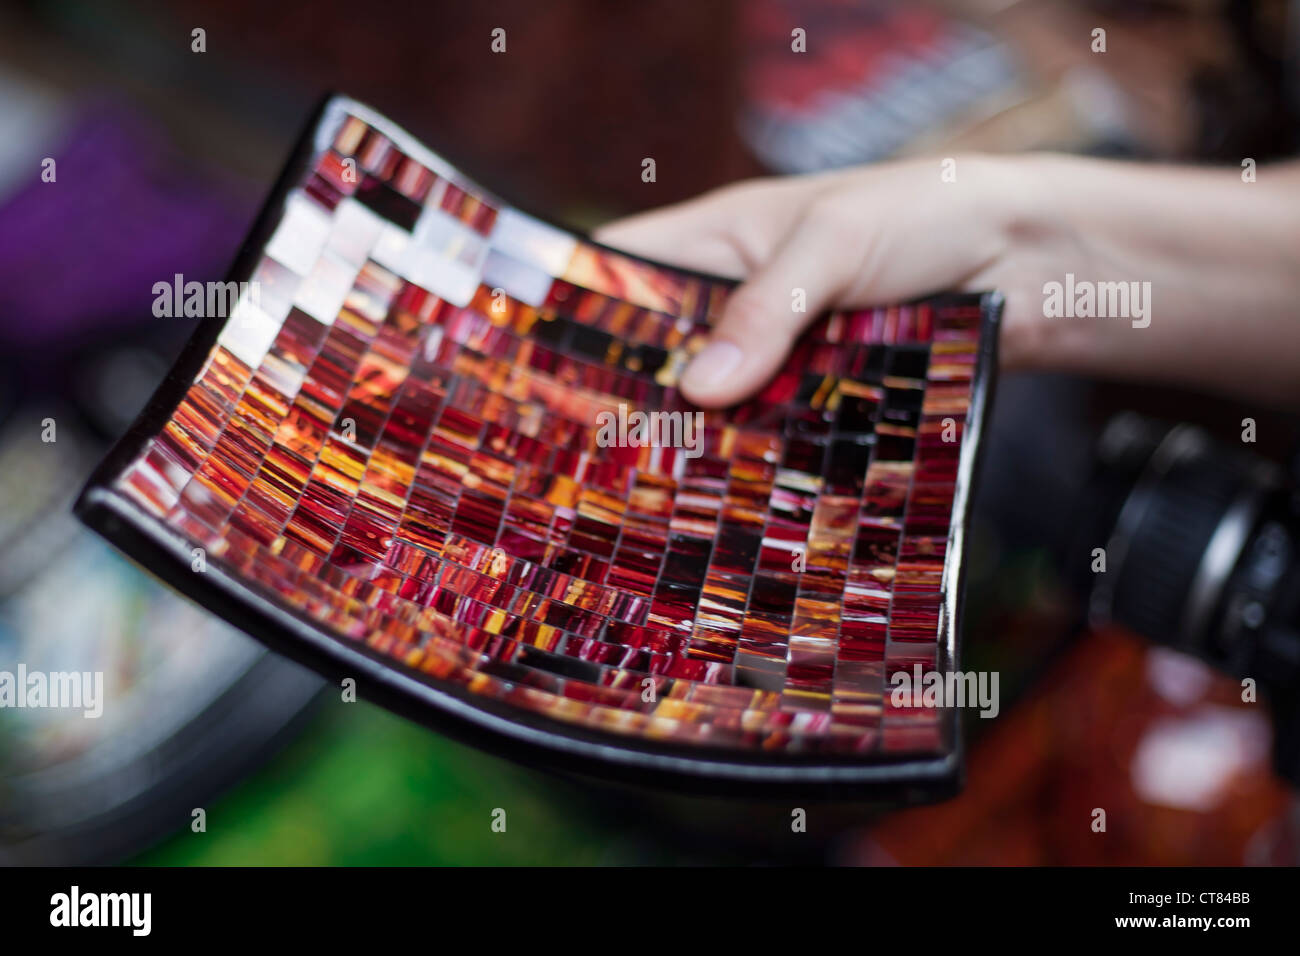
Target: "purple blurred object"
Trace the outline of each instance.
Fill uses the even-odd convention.
[[[73,345],[99,333],[176,320],[152,318],[153,285],[179,272],[203,281],[224,275],[257,208],[255,191],[180,156],[164,134],[139,115],[117,103],[93,103],[78,111],[67,141],[49,154],[57,161],[55,183],[42,183],[38,164],[29,183],[0,203],[0,330],[0,345],[19,352]]]

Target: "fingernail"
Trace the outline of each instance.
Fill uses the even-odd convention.
[[[740,364],[743,358],[743,352],[739,347],[729,342],[719,341],[710,343],[696,355],[689,365],[682,379],[682,385],[690,390],[701,392],[715,391]]]

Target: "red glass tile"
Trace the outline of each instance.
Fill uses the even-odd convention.
[[[676,392],[676,379],[724,305],[732,284],[647,263],[588,243],[512,211],[397,130],[359,109],[335,114],[290,196],[306,197],[332,224],[379,220],[379,228],[335,231],[304,276],[292,249],[264,256],[253,271],[270,294],[258,306],[277,328],[261,356],[246,338],[217,338],[172,409],[108,486],[146,520],[210,545],[209,560],[244,588],[310,622],[329,640],[379,656],[395,671],[506,715],[644,748],[701,747],[760,762],[820,754],[862,764],[906,754],[944,756],[954,747],[950,712],[891,706],[886,677],[900,668],[944,666],[955,654],[955,623],[947,616],[974,443],[986,299],[975,294],[827,315],[813,324],[783,369],[756,398],[733,410],[703,413],[694,446],[680,427],[664,442],[602,441],[600,413],[693,413]]]

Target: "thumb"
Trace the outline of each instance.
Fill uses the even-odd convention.
[[[679,384],[685,397],[699,406],[714,408],[730,406],[751,395],[775,375],[803,328],[838,299],[850,282],[851,270],[846,250],[827,247],[826,234],[810,225],[810,217],[803,216],[764,264],[731,294],[706,346],[691,360]]]

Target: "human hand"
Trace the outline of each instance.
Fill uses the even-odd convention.
[[[754,180],[719,189],[700,198],[609,224],[595,232],[599,241],[664,261],[742,279],[705,347],[693,360],[680,383],[685,396],[703,407],[726,407],[756,392],[777,371],[802,327],[826,309],[879,306],[947,290],[1000,290],[1005,296],[999,351],[1002,367],[1051,369],[1095,376],[1191,386],[1293,407],[1300,406],[1300,323],[1295,320],[1300,294],[1300,162],[1261,168],[1257,182],[1230,168],[1160,166],[1044,154],[955,157],[955,181],[943,178],[944,160],[932,157],[796,178]],[[1046,317],[1046,283],[1059,283],[1069,274],[1095,281],[1141,281],[1154,291],[1156,319],[1135,324],[1126,319]],[[806,292],[806,312],[793,312],[794,290]]]
[[[944,182],[938,159],[915,160],[804,177],[759,179],[725,187],[693,200],[612,223],[595,232],[599,241],[662,261],[745,280],[730,299],[705,348],[693,358],[680,384],[686,397],[703,407],[726,407],[756,392],[778,369],[803,327],[827,309],[864,307],[907,300],[938,291],[1002,289],[1008,297],[1003,336],[1003,362],[1020,364],[1034,319],[1026,293],[1034,281],[1031,248],[1022,244],[1022,198],[1028,194],[1024,174],[1013,160],[980,156],[957,159],[958,181]],[[806,311],[793,311],[794,291],[806,293]]]

